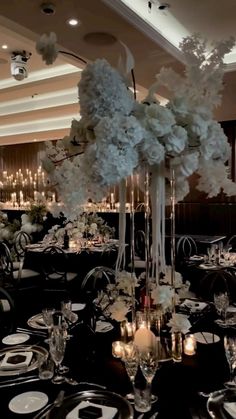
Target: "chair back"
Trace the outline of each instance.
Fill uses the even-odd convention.
[[[2,281],[2,283],[5,283],[12,280],[13,276],[12,277],[13,268],[13,264],[11,256],[11,253],[8,247],[5,242],[0,242],[0,277]]]
[[[24,232],[25,231],[21,231],[16,234],[14,241],[14,250],[18,260],[22,260],[24,258],[26,249],[26,246],[31,243],[31,238],[28,233]]]
[[[146,247],[146,239],[145,232],[142,230],[137,230],[135,233],[134,241],[135,249],[135,254],[143,260],[145,259]]]
[[[115,270],[105,266],[97,266],[89,271],[86,275],[82,282],[81,286],[81,290],[83,294],[87,294],[89,293],[95,296],[97,292],[102,290],[105,289],[108,284],[115,283]]]
[[[176,257],[181,258],[187,258],[195,254],[197,254],[197,246],[195,240],[190,236],[183,236],[178,240],[176,248]]]
[[[52,245],[47,247],[43,250],[42,267],[43,274],[46,281],[52,281],[56,283],[66,283],[67,265],[67,255],[61,247]]]
[[[0,287],[0,336],[1,338],[5,336],[13,331],[15,327],[15,307],[14,302],[12,298],[8,292],[2,287]]]
[[[232,235],[227,242],[225,247],[228,249],[235,251],[236,249],[236,235]]]
[[[229,296],[231,301],[236,301],[236,274],[233,270],[223,269],[218,270],[210,271],[201,279],[200,284],[199,290],[201,297],[209,301],[214,301],[214,294],[221,293],[227,293]]]

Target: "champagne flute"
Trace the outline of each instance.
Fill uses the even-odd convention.
[[[48,334],[50,339],[50,335],[51,329],[53,325],[53,316],[55,312],[55,309],[49,308],[44,308],[42,311],[43,320],[48,330]],[[45,343],[49,343],[49,339],[47,339],[46,338]]]
[[[221,316],[224,323],[225,325],[226,321],[226,316],[227,310],[229,306],[229,297],[226,291],[224,294],[223,292],[216,294],[215,292],[214,297],[214,303],[218,314]]]
[[[159,364],[159,354],[157,342],[151,346],[147,346],[140,348],[139,353],[139,362],[141,370],[148,384],[151,386],[152,382]]]
[[[236,336],[226,335],[224,337],[224,345],[226,358],[228,362],[230,373],[230,378],[229,382],[225,383],[226,386],[231,387],[236,387],[235,375],[236,359]]]
[[[125,365],[126,370],[131,382],[132,386],[134,386],[135,378],[135,377],[137,373],[139,363],[138,358],[138,354],[135,346],[133,342],[129,342],[128,344],[124,344],[123,356],[122,358]]]
[[[55,364],[56,368],[55,375],[51,381],[55,384],[60,384],[65,381],[65,378],[61,375],[60,370],[60,366],[63,360],[65,352],[66,342],[64,338],[64,333],[63,329],[59,326],[55,326],[52,328],[51,335],[49,342],[50,354]]]

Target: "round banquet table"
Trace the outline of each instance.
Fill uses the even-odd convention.
[[[208,418],[204,400],[198,395],[198,391],[211,391],[221,388],[228,377],[228,370],[223,347],[223,340],[213,347],[197,351],[196,355],[192,356],[183,355],[183,360],[180,364],[172,361],[163,362],[157,371],[153,381],[152,392],[158,395],[158,401],[152,406],[152,410],[144,415],[143,419],[150,419],[153,413],[158,411],[158,419],[177,419]],[[70,369],[69,375],[80,382],[96,383],[105,386],[108,391],[112,391],[124,396],[132,390],[124,365],[121,360],[112,357],[111,348],[112,342],[118,339],[118,326],[114,323],[114,328],[106,333],[94,333],[87,327],[85,315],[82,311],[79,315],[80,321],[71,333],[73,337],[68,340],[63,364],[68,365]],[[7,377],[0,377],[0,404],[1,418],[16,419],[19,415],[8,410],[8,403],[13,397],[26,391],[41,391],[47,394],[50,402],[54,400],[60,390],[64,389],[67,395],[86,389],[94,387],[80,386],[72,386],[68,384],[55,385],[48,381],[40,381],[2,388],[1,383]],[[32,334],[27,344],[37,344],[48,348],[43,338]],[[202,319],[199,323],[195,325],[196,330],[206,330],[206,319]],[[36,413],[27,414],[27,418],[32,419]],[[60,409],[58,409],[58,419],[60,419]],[[6,348],[6,345],[1,344],[1,348]],[[23,327],[29,327],[25,323]],[[137,411],[134,417],[138,417]]]
[[[66,268],[68,272],[74,272],[78,273],[78,277],[82,280],[89,271],[93,268],[97,266],[106,266],[112,268],[114,268],[117,256],[117,247],[108,247],[104,249],[98,247],[94,247],[90,249],[83,250],[79,252],[75,249],[71,248],[65,250],[67,257],[67,264]],[[42,270],[43,262],[43,251],[45,247],[41,246],[37,247],[29,247],[26,252],[25,256],[24,267],[26,268],[30,268],[39,272],[43,271]]]

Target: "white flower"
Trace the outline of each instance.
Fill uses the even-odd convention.
[[[110,66],[106,60],[102,59],[98,59],[94,63],[88,64],[82,74],[81,79],[78,85],[79,89],[80,105],[80,112],[83,118],[87,121],[89,125],[94,126],[102,117],[112,117],[116,111],[124,115],[129,115],[133,108],[134,104],[134,100],[131,93],[127,88],[118,72]]]
[[[117,300],[109,307],[110,316],[112,319],[117,321],[120,322],[126,319],[126,316],[130,309],[130,306],[126,306],[128,305],[123,300],[119,300],[119,296]]]
[[[140,157],[139,159],[142,163],[146,163],[151,166],[155,164],[159,164],[160,162],[164,160],[165,152],[165,150],[163,146],[149,131],[145,130],[144,134],[144,138],[138,146],[138,149]]]
[[[180,154],[185,148],[187,143],[187,132],[184,128],[175,125],[172,129],[172,130],[169,134],[164,136],[162,140],[166,150],[167,154],[172,155],[172,156]]]
[[[191,324],[189,321],[187,316],[183,314],[178,313],[174,313],[173,312],[172,317],[168,323],[166,324],[171,328],[171,332],[180,332],[184,334],[186,334],[189,330],[191,328]]]
[[[170,132],[172,127],[175,123],[175,119],[173,113],[167,108],[157,103],[155,104],[156,103],[149,105],[146,106],[145,111],[145,127],[153,132],[155,136],[160,137],[169,133]]]
[[[51,31],[49,35],[45,34],[44,34],[40,37],[36,43],[36,51],[42,56],[43,62],[44,60],[47,65],[53,64],[53,63],[56,59],[58,55],[58,49],[56,45],[57,41],[57,37],[55,33]]]
[[[153,288],[151,292],[151,297],[153,300],[154,304],[161,305],[163,310],[164,311],[165,311],[171,308],[174,295],[174,290],[171,286],[167,285],[160,285],[162,286],[153,285]]]
[[[170,266],[166,266],[166,271],[162,280],[162,282],[167,284],[170,285],[171,285],[171,281],[172,267]],[[177,288],[181,288],[182,284],[183,284],[182,277],[181,273],[175,271],[174,274],[174,287]]]

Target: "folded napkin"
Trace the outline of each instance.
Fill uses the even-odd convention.
[[[0,299],[0,311],[5,312],[9,312],[11,308],[10,307],[9,301],[6,299]]]
[[[16,369],[25,367],[29,366],[30,363],[32,359],[33,353],[34,352],[28,351],[26,352],[7,352],[4,357],[0,365],[0,369],[5,370]]]
[[[208,332],[196,332],[194,334],[196,341],[202,344],[209,344],[216,343],[220,341],[220,337],[218,335]]]
[[[192,313],[196,312],[201,311],[207,307],[207,303],[203,302],[196,301],[194,300],[187,299],[179,306],[183,308],[188,308]]]
[[[100,320],[99,319],[96,323],[96,327],[95,332],[100,332],[104,333],[113,329],[113,325],[111,323],[102,321]]]
[[[98,408],[102,410],[102,416],[99,416],[99,418],[104,419],[113,419],[117,412],[117,408],[101,405],[92,403],[88,401],[82,401],[79,405],[75,407],[72,411],[67,414],[66,419],[78,419],[83,417],[83,414],[82,417],[79,413],[80,410],[85,408],[88,407],[94,407]],[[92,415],[91,418],[92,419]]]
[[[236,402],[225,402],[224,404],[224,408],[229,415],[231,416],[235,419],[236,417]]]

